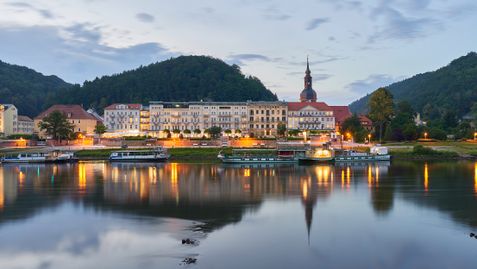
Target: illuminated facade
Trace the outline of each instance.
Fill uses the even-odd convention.
[[[17,126],[17,133],[20,134],[33,134],[34,130],[34,121],[30,118],[26,116],[19,115],[18,117]]]
[[[164,136],[164,129],[169,131],[178,130],[182,133],[187,130],[191,133],[195,130],[200,130],[201,133],[195,135],[202,135],[206,129],[215,126],[220,127],[223,131],[230,130],[232,134],[247,131],[247,102],[150,102],[149,108],[150,120],[150,134],[156,136]]]
[[[43,119],[45,117],[54,111],[58,111],[65,115],[67,119],[70,123],[74,125],[73,132],[82,134],[90,136],[94,135],[94,131],[97,124],[102,121],[83,109],[81,105],[54,105],[49,108],[38,115],[38,116],[34,118],[34,132],[38,134],[42,139],[46,137],[45,133],[39,129],[38,125]]]
[[[277,136],[277,129],[279,124],[287,124],[287,102],[248,102],[249,120],[249,133],[257,137],[264,136]]]
[[[108,132],[113,132],[119,134],[127,135],[134,134],[139,134],[141,130],[141,119],[143,118],[141,114],[143,107],[141,104],[112,104],[104,109],[104,124],[106,127]]]
[[[16,107],[12,104],[0,104],[0,134],[7,136],[18,133],[17,132],[18,116],[18,112]]]

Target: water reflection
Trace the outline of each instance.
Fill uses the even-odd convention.
[[[87,162],[75,164],[55,165],[0,165],[0,233],[7,223],[31,219],[49,209],[60,207],[67,202],[88,209],[93,209],[94,215],[104,215],[113,214],[142,221],[181,219],[195,222],[186,229],[208,233],[218,232],[231,225],[241,223],[247,214],[257,214],[269,201],[297,201],[299,208],[297,212],[300,217],[303,244],[305,231],[308,244],[314,245],[314,233],[319,234],[322,221],[326,222],[325,216],[330,216],[328,204],[334,201],[333,212],[338,215],[344,212],[353,215],[353,210],[360,209],[359,201],[365,200],[370,212],[381,219],[391,218],[397,203],[403,201],[414,206],[438,211],[457,223],[466,227],[477,228],[477,162],[423,162],[365,163],[303,166],[295,165],[207,165],[168,163],[163,164],[148,164]],[[371,226],[377,223],[369,216],[357,215],[353,217]],[[178,232],[185,228],[173,221],[168,221],[168,228]],[[284,206],[274,214],[291,214],[288,208]],[[433,178],[429,181],[430,171]]]

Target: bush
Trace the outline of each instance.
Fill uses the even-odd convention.
[[[417,155],[428,155],[435,154],[438,153],[434,150],[430,148],[425,147],[421,145],[417,145],[413,147],[413,153]]]

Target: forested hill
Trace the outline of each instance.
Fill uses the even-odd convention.
[[[231,66],[220,60],[204,56],[180,56],[180,57],[167,60],[115,75],[108,76],[85,82],[82,87],[76,85],[59,99],[65,103],[79,103],[87,107],[93,107],[101,109],[110,104],[119,102],[138,103],[147,103],[154,100],[159,101],[218,101],[277,100],[276,95],[266,88],[258,78],[245,76],[241,72],[238,66],[234,65]]]
[[[391,85],[387,87],[394,96],[395,101],[405,100],[409,102],[416,111],[422,113],[429,118],[436,118],[449,111],[454,112],[457,116],[461,117],[470,111],[474,102],[477,102],[477,53],[472,52],[453,61],[448,65],[435,71],[416,75],[413,77]],[[353,112],[362,113],[366,112],[369,95],[368,95],[350,104],[350,108]]]
[[[18,108],[21,115],[26,115],[33,117],[40,113],[47,105],[53,102],[58,93],[72,86],[55,76],[44,76],[44,75],[26,67],[5,63],[0,60],[0,103],[5,104],[13,104]]]

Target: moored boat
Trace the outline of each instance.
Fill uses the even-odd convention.
[[[112,152],[109,158],[110,161],[137,162],[160,162],[168,160],[170,156],[167,152],[167,150],[161,147],[159,147],[152,150],[124,150]]]
[[[388,161],[392,158],[388,152],[388,148],[380,146],[375,146],[370,148],[370,153],[364,152],[358,152],[351,150],[344,151],[338,154],[336,154],[335,159],[336,162],[352,162],[375,161]]]
[[[324,148],[318,147],[320,148],[314,148],[306,151],[304,156],[300,157],[299,158],[299,162],[302,163],[322,163],[333,162],[334,160],[334,151],[331,149]]]
[[[297,158],[292,155],[283,155],[279,152],[272,154],[260,154],[260,150],[233,150],[231,155],[224,154],[221,150],[217,156],[223,163],[234,164],[243,164],[276,163],[293,163],[297,162]],[[247,152],[244,154],[240,154],[240,152]],[[269,153],[269,150],[266,152]]]
[[[69,152],[57,150],[50,150],[52,151],[38,152],[23,152],[16,154],[11,154],[4,157],[1,160],[2,163],[48,163],[69,162],[73,162],[79,160],[75,157],[73,152]]]

